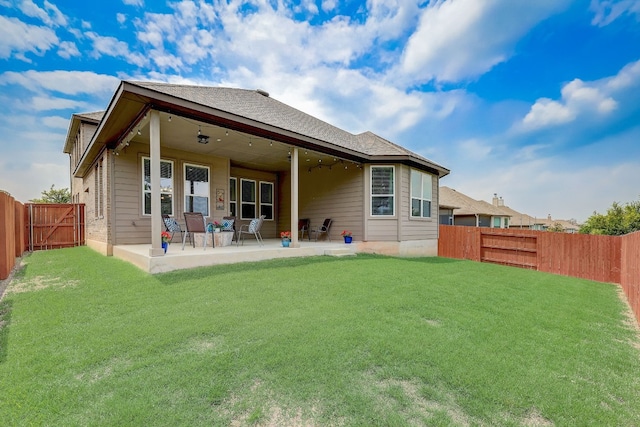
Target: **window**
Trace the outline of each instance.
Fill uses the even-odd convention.
[[[241,179],[241,219],[252,219],[256,218],[256,182],[252,180]]]
[[[432,187],[432,175],[411,169],[411,217],[431,218]]]
[[[229,183],[229,198],[230,212],[230,216],[237,217],[237,179],[231,176]]]
[[[161,214],[173,215],[173,162],[162,160],[160,162],[160,187],[161,209]],[[150,170],[151,164],[150,158],[143,157],[143,215],[151,215],[151,174]]]
[[[501,218],[499,217],[493,217],[493,227],[496,228],[500,228],[501,226]]]
[[[210,194],[209,175],[209,168],[190,164],[184,164],[184,183],[185,205],[184,212],[201,212],[205,217],[209,216],[209,198]]]
[[[273,206],[273,187],[274,187],[273,183],[267,182],[260,182],[260,214],[265,216],[265,220],[273,220],[274,209]]]
[[[374,216],[392,216],[395,214],[394,209],[394,194],[395,190],[394,179],[394,174],[395,170],[393,166],[371,166],[371,214]]]

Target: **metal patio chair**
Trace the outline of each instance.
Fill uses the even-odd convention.
[[[310,229],[310,233],[311,232],[315,234],[315,241],[317,241],[319,235],[325,234],[330,242],[331,242],[330,229],[332,223],[332,219],[330,218],[326,218],[323,223],[322,226],[318,227],[315,229]]]
[[[186,232],[184,233],[182,245],[182,250],[184,250],[187,235],[189,235],[191,239],[192,245],[195,249],[195,240],[193,237],[194,234],[204,234],[203,239],[203,250],[206,250],[207,242],[207,235],[210,234],[212,235],[212,248],[215,245],[213,237],[213,233],[209,232],[207,229],[203,215],[201,212],[185,212],[184,215],[186,227]]]
[[[249,224],[245,224],[240,227],[237,232],[236,245],[238,246],[241,239],[244,245],[244,234],[251,234],[255,236],[260,246],[263,246],[263,241],[260,232],[263,222],[267,215],[263,215],[258,218],[253,219]]]

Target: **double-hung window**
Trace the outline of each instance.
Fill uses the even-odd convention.
[[[432,175],[411,169],[411,216],[419,218],[427,218],[431,217],[432,187]]]
[[[161,210],[161,214],[173,215],[173,190],[174,186],[173,179],[173,161],[160,160],[160,188]],[[143,198],[142,196],[143,215],[151,215],[151,163],[150,158],[143,157],[142,167],[143,169]]]
[[[256,218],[256,181],[247,179],[241,179],[241,188],[240,192],[241,198],[241,219],[246,220],[252,219]]]
[[[209,216],[209,208],[210,190],[209,177],[210,175],[208,167],[184,163],[184,183],[185,205],[184,212],[201,212],[205,217]]]
[[[260,181],[260,214],[265,216],[265,220],[273,220],[274,216],[274,193],[273,195],[274,184],[270,182],[264,182]]]
[[[394,166],[371,166],[371,215],[376,216],[391,216],[395,215],[395,170]]]

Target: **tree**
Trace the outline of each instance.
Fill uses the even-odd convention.
[[[634,232],[640,230],[640,200],[622,205],[616,202],[608,209],[606,215],[595,213],[581,226],[579,232],[586,234],[622,235]]]
[[[68,188],[59,189],[55,189],[53,184],[49,190],[45,190],[41,192],[42,197],[38,199],[33,199],[29,201],[32,203],[52,203],[50,204],[59,203],[71,203],[71,196],[70,192]]]
[[[552,232],[564,232],[565,230],[563,226],[560,223],[556,222],[551,226],[547,228],[547,231]]]

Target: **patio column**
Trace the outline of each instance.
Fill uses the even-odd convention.
[[[299,170],[298,166],[299,160],[299,155],[298,148],[294,147],[292,152],[291,163],[291,235],[291,246],[295,248],[299,247],[298,232],[298,204]]]
[[[150,136],[150,155],[151,201],[151,227],[152,239],[151,237],[152,246],[149,251],[150,257],[158,256],[162,256],[164,252],[161,246],[161,233],[163,230],[161,218],[160,179],[160,116],[158,111],[154,110],[149,110],[150,120],[149,126]]]

